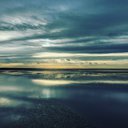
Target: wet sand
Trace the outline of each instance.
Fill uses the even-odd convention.
[[[18,106],[4,107],[0,107],[0,127],[3,128],[91,128],[88,124],[88,122],[77,114],[78,113],[73,112],[70,108],[62,104],[61,104],[54,100],[46,100],[42,99],[39,100],[30,98],[26,99],[22,98],[23,102],[24,102],[22,105]],[[17,98],[15,99],[14,97],[12,98],[16,100],[22,100]]]

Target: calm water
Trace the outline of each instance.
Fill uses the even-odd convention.
[[[57,101],[70,107],[74,111],[75,111],[88,120],[90,124],[91,124],[97,128],[128,128],[128,71],[116,70],[112,71],[110,70],[104,71],[106,70],[87,70],[89,71],[81,70],[65,70],[61,71],[57,70],[52,71],[48,70],[42,71],[0,71],[0,108],[14,107],[14,108],[18,107],[27,106],[28,107],[32,105],[25,100],[30,98],[43,99],[53,99]],[[9,116],[5,115],[3,110],[0,114],[0,119],[5,118],[5,121],[13,119],[18,119],[19,117],[15,115],[11,115]]]

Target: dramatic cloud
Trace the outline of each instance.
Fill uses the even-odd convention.
[[[49,56],[53,52],[51,59],[60,58],[69,59],[71,60],[75,58],[77,61],[90,60],[122,60],[126,61],[128,58],[128,13],[127,15],[128,7],[128,0],[121,0],[112,1],[104,0],[62,0],[28,0],[1,0],[0,7],[0,62],[23,62],[21,63],[37,61],[36,62],[42,61],[46,61],[43,59],[50,59]],[[35,57],[41,54],[41,57]],[[109,53],[112,56],[108,56]],[[89,56],[85,55],[89,54]]]

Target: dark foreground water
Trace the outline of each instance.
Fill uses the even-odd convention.
[[[55,123],[57,120],[60,121],[59,127],[61,128],[61,119],[63,115],[65,121],[67,117],[72,120],[70,127],[80,127],[76,125],[81,123],[76,116],[70,116],[74,114],[72,113],[77,113],[82,119],[85,118],[91,126],[93,126],[96,128],[128,128],[128,70],[50,70],[34,71],[22,70],[16,71],[12,70],[8,71],[9,70],[0,71],[0,128],[5,124],[9,124],[11,122],[17,122],[18,120],[25,119],[20,122],[24,125],[21,127],[25,126],[24,122],[29,118],[37,116],[39,118],[36,118],[38,125],[42,121],[46,122],[44,124],[48,127],[50,123],[47,124],[47,122],[51,122],[51,127],[56,127]],[[41,115],[40,114],[42,110],[43,117],[48,117],[48,118],[43,118],[43,120],[40,119]],[[27,109],[31,111],[27,118],[26,111]],[[31,110],[32,106],[36,108]],[[57,118],[57,112],[59,116]],[[54,122],[50,121],[54,119]],[[50,115],[54,117],[49,116]]]

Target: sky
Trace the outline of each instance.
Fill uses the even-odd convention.
[[[82,67],[84,68],[89,66],[94,67],[112,67],[116,64],[118,68],[125,67],[126,69],[128,62],[128,6],[127,8],[128,2],[127,0],[66,0],[1,0],[0,3],[0,67],[7,66],[13,66],[26,67],[24,66],[33,67],[66,67]]]

